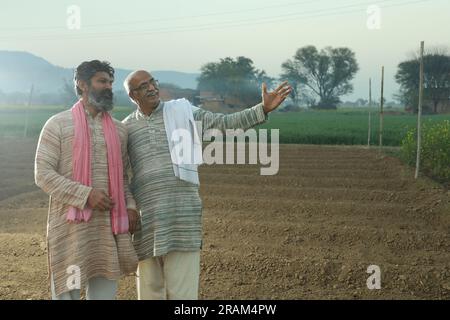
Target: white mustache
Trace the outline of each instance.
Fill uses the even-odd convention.
[[[155,91],[157,90],[153,91],[152,91],[146,94],[147,97],[153,96],[157,96],[155,95],[160,91]]]

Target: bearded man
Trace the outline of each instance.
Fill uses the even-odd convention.
[[[117,288],[117,281],[122,275],[134,273],[137,267],[137,257],[130,239],[138,218],[135,202],[128,188],[128,180],[124,166],[128,164],[127,149],[127,130],[125,125],[111,117],[109,113],[113,107],[112,85],[114,78],[114,69],[106,62],[95,60],[81,63],[76,70],[74,79],[77,95],[81,98],[71,109],[52,116],[45,124],[40,135],[35,158],[35,183],[50,196],[47,229],[48,263],[51,292],[53,300],[80,300],[80,290],[86,288],[86,300],[115,299]]]

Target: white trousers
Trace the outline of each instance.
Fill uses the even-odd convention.
[[[178,251],[174,251],[163,256],[153,257],[139,262],[137,273],[137,292],[139,300],[197,300],[198,296],[200,267],[200,251],[192,251],[188,252]]]
[[[86,288],[86,300],[115,300],[117,291],[117,280],[111,280],[101,277],[95,277],[90,279],[89,278]],[[80,290],[76,289],[66,292],[65,292],[57,296],[56,297],[54,284],[52,275],[51,280],[51,284],[52,300],[80,300]]]

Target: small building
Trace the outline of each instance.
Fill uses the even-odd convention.
[[[445,114],[450,113],[450,96],[449,99],[445,100],[439,102],[436,109],[436,112],[440,114]],[[433,103],[431,103],[431,106],[433,106]]]
[[[247,107],[244,102],[239,99],[235,97],[223,97],[217,94],[212,91],[207,91],[201,89],[200,94],[197,98],[199,102],[199,106],[206,110],[214,112],[227,113],[231,113],[239,111],[244,109]]]
[[[436,113],[439,114],[449,114],[450,112],[450,96],[449,99],[439,101],[436,107]],[[422,110],[426,113],[434,113],[434,103],[433,101],[428,99],[424,99],[422,106]],[[414,110],[417,110],[417,105],[414,109],[410,106],[409,106],[404,109],[408,112],[414,112]]]
[[[196,98],[198,95],[198,91],[191,89],[182,89],[174,86],[170,86],[162,84],[160,88],[159,93],[161,99],[164,100],[169,100],[176,99],[185,98],[195,105],[198,104],[198,100]]]

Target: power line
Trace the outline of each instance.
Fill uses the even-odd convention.
[[[127,36],[162,33],[186,31],[194,31],[213,28],[221,27],[221,25],[227,27],[242,26],[255,23],[256,24],[275,22],[295,20],[294,19],[305,16],[307,18],[309,13],[316,14],[312,17],[321,16],[328,16],[321,13],[329,11],[339,10],[352,7],[357,7],[370,4],[380,4],[386,2],[391,2],[394,0],[382,0],[377,2],[373,1],[349,5],[309,11],[292,13],[275,16],[263,17],[234,21],[229,21],[212,24],[212,23],[187,26],[180,26],[159,28],[147,30],[133,31],[98,33],[89,33],[82,35],[68,36],[71,38],[76,39],[82,38],[86,39],[94,37]],[[65,35],[45,35],[38,38],[44,40],[48,37],[57,37],[61,36],[67,39],[68,35],[64,34]],[[390,5],[395,6],[419,2],[427,2],[431,0],[417,0],[404,3]],[[343,13],[352,12],[354,11],[348,11],[344,12],[336,12],[339,13]],[[12,38],[17,38],[17,36],[9,36]],[[234,23],[238,23],[238,25],[233,25]],[[294,17],[290,19],[286,17]],[[4,39],[8,36],[0,38]]]
[[[38,40],[53,40],[57,38],[63,38],[60,40],[72,40],[83,39],[108,38],[140,36],[145,36],[157,34],[184,32],[231,28],[245,26],[252,26],[257,25],[291,21],[300,18],[304,19],[321,17],[334,16],[348,13],[359,12],[362,8],[340,11],[339,10],[370,4],[374,5],[381,4],[385,2],[391,2],[391,0],[381,0],[380,2],[372,1],[368,3],[337,7],[306,12],[298,13],[293,13],[282,15],[267,17],[263,17],[252,19],[247,19],[239,21],[234,21],[211,24],[207,24],[161,28],[147,30],[118,32],[98,33],[90,33],[82,35],[45,35],[32,38]],[[383,8],[397,7],[428,2],[432,0],[411,0],[406,2],[383,5]],[[8,36],[13,39],[17,40],[17,36]],[[0,37],[0,39],[7,39],[7,37]],[[308,15],[304,13],[314,13]],[[330,13],[329,11],[335,11]]]
[[[114,22],[103,24],[90,24],[82,26],[87,29],[94,27],[108,27],[115,26],[132,25],[145,23],[152,22],[165,21],[182,20],[199,18],[203,17],[220,16],[233,14],[238,13],[244,13],[258,11],[273,8],[287,7],[301,5],[301,4],[316,3],[319,1],[325,1],[323,0],[308,0],[306,1],[300,1],[283,4],[274,5],[248,9],[244,10],[238,10],[222,12],[215,12],[203,14],[187,16],[169,17],[163,17],[155,19],[153,17],[151,20],[147,19],[145,20]],[[44,30],[66,30],[66,27],[58,26],[41,28],[31,27],[11,28],[1,28],[4,30],[11,31]]]

